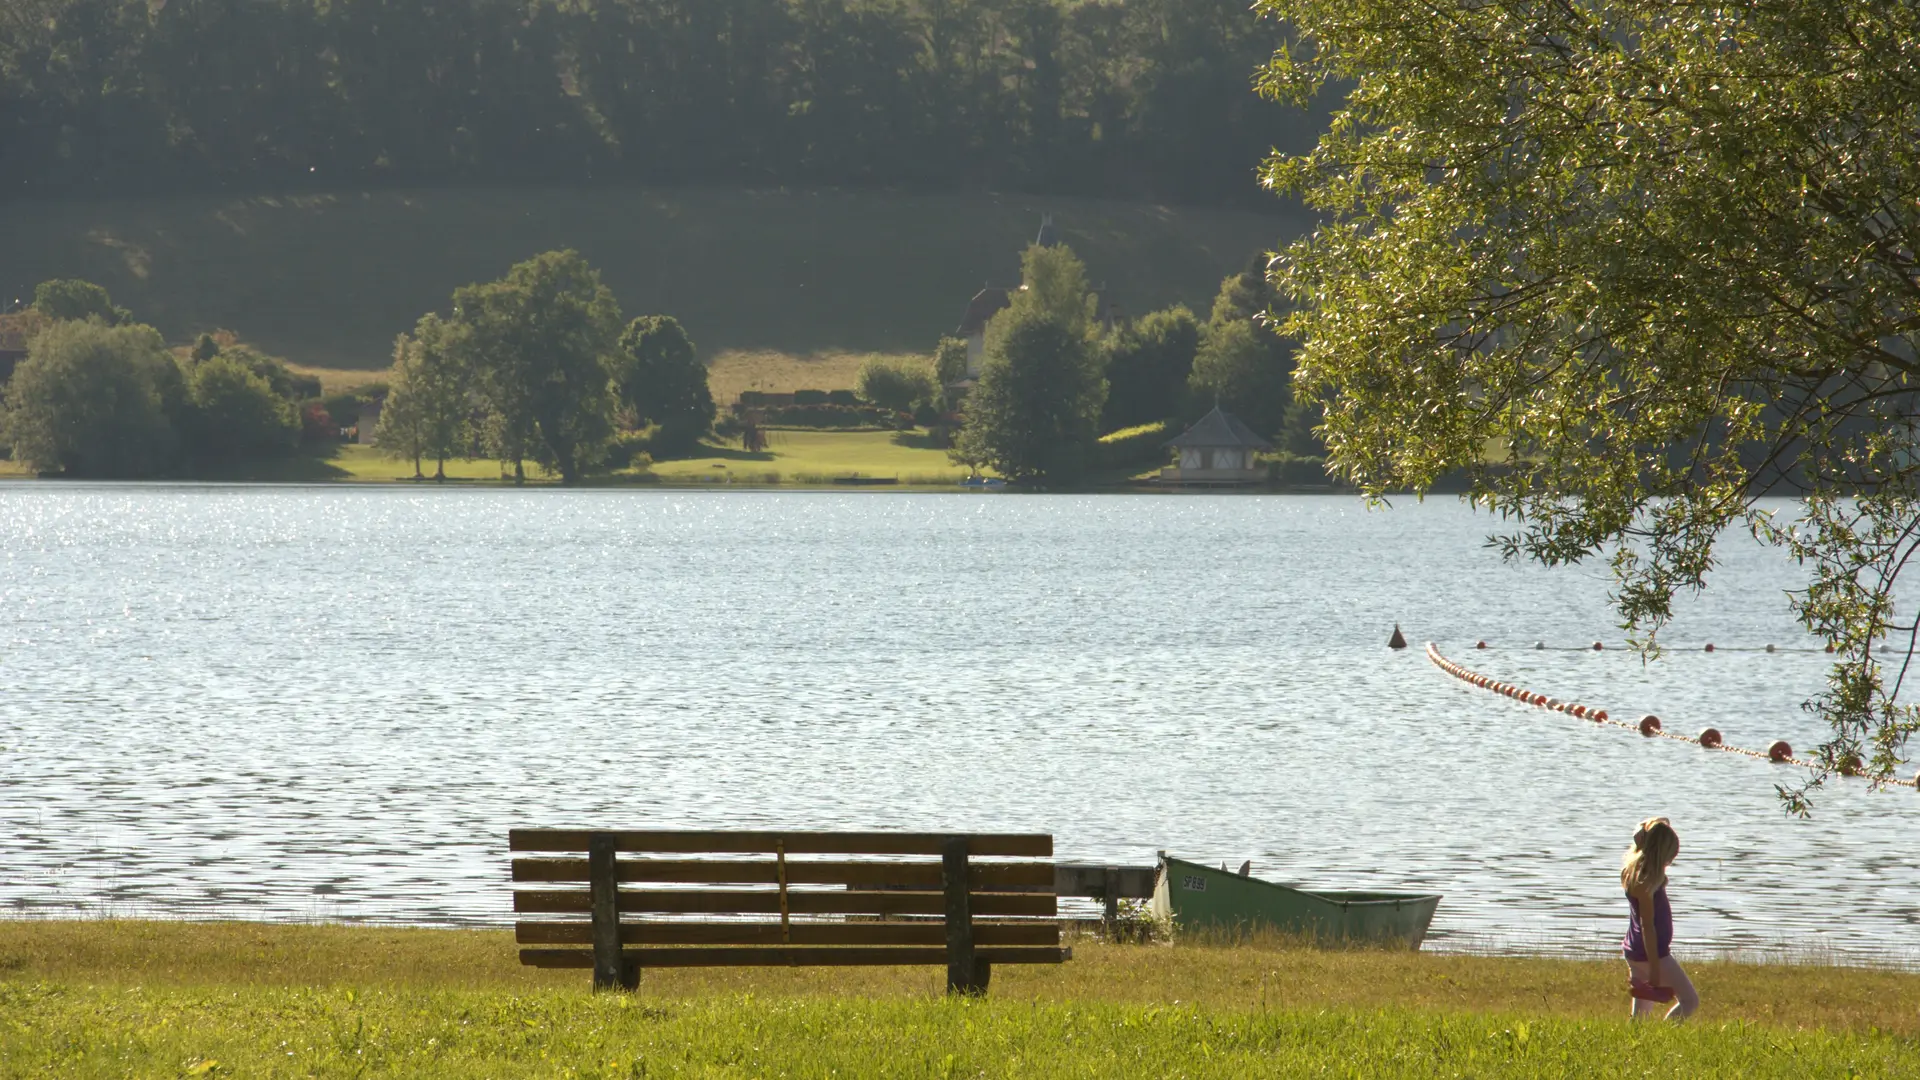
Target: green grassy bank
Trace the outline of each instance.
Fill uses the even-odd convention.
[[[951,486],[967,474],[922,432],[785,430],[772,432],[768,449],[750,454],[735,446],[705,445],[690,458],[656,463],[646,470],[627,470],[594,480],[603,484],[662,484],[828,486],[833,478],[853,475],[898,479],[900,486]],[[211,481],[296,483],[325,481],[412,482],[414,463],[384,456],[375,446],[341,445],[289,457],[254,460],[200,468],[192,478]],[[461,484],[504,484],[501,463],[484,459],[445,463],[448,481]],[[538,485],[556,481],[529,466],[529,481]],[[421,465],[430,477],[436,466],[430,459]],[[0,475],[26,475],[21,472],[0,470]]]
[[[1829,1077],[1920,1075],[1920,976],[1880,971],[1717,962],[1693,965],[1706,1005],[1684,1028],[1624,1023],[1620,964],[1265,947],[1111,946],[1082,941],[1066,966],[997,971],[987,1000],[946,1001],[935,969],[762,969],[647,973],[637,995],[590,995],[584,973],[520,969],[508,933],[101,921],[0,923],[0,1076],[817,1077],[1177,1076],[1528,1077],[1544,1076]]]
[[[599,269],[629,315],[663,312],[678,316],[708,357],[739,349],[794,354],[927,351],[959,322],[969,298],[985,283],[1016,283],[1019,255],[1047,211],[1123,311],[1134,313],[1182,300],[1204,311],[1224,275],[1303,227],[1304,216],[1276,202],[1273,215],[1078,199],[983,195],[921,196],[885,193],[531,189],[459,189],[283,197],[0,201],[0,232],[8,249],[0,267],[0,300],[30,295],[36,281],[79,276],[107,286],[116,300],[178,342],[218,326],[300,364],[345,370],[387,366],[393,339],[427,310],[444,308],[455,286],[498,277],[512,264],[546,249],[576,247]]]

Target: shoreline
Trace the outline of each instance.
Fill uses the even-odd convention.
[[[1341,953],[1378,953],[1497,962],[1534,962],[1613,965],[1621,961],[1615,944],[1591,947],[1576,943],[1501,937],[1471,931],[1430,933],[1420,949],[1408,953],[1365,947],[1350,949],[1316,947],[1276,935],[1257,935],[1243,941],[1167,940],[1109,946],[1098,933],[1102,921],[1096,917],[1063,916],[1057,920],[1077,948],[1090,944],[1102,948],[1166,948]],[[33,915],[28,908],[0,912],[0,948],[4,947],[9,928],[24,926],[116,926],[186,928],[252,928],[264,931],[389,932],[456,935],[511,935],[514,922],[456,924],[381,918],[345,919],[327,917],[250,919],[226,915],[171,915],[151,912],[78,914],[67,911]],[[1878,953],[1791,944],[1691,945],[1684,941],[1677,944],[1679,958],[1684,964],[1776,969],[1806,969],[1920,976],[1920,948]]]
[[[522,485],[506,480],[449,477],[445,480],[343,477],[331,479],[184,477],[117,479],[53,477],[0,472],[0,486],[64,485],[79,486],[299,488],[399,488],[441,490],[607,491],[814,492],[879,495],[896,494],[1014,495],[1267,496],[1327,496],[1361,499],[1356,492],[1313,486],[1244,487],[1240,488],[1164,487],[1123,484],[1054,489],[997,488],[993,489],[966,488],[958,484],[884,483],[755,482],[721,483],[673,478],[644,479],[638,478],[594,479],[570,486],[551,480],[530,480]]]

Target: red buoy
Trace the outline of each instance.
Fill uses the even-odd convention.
[[[1476,642],[1475,648],[1482,650],[1487,649],[1489,646],[1485,640],[1480,640]]]
[[[1698,737],[1698,742],[1704,749],[1716,749],[1722,746],[1722,735],[1717,729],[1709,727],[1702,730]]]
[[[1704,651],[1710,653],[1716,650],[1712,643],[1707,643],[1704,648]]]
[[[1603,643],[1597,641],[1592,644],[1592,651],[1603,651]]]
[[[1643,736],[1651,737],[1662,730],[1661,719],[1655,715],[1649,714],[1641,718],[1638,725],[1638,729]]]
[[[1604,710],[1599,710],[1593,714],[1591,718],[1597,722],[1606,722],[1609,718],[1608,713]]]
[[[1776,763],[1789,762],[1794,754],[1791,746],[1786,740],[1777,740],[1770,745],[1767,752],[1769,760]]]

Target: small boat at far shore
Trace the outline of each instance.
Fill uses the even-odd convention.
[[[1301,890],[1161,854],[1151,908],[1155,919],[1170,920],[1177,930],[1221,930],[1240,933],[1266,929],[1299,935],[1324,943],[1374,943],[1419,949],[1442,897],[1436,894]]]

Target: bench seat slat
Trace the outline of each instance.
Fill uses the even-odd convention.
[[[938,922],[836,922],[791,924],[785,941],[779,922],[677,922],[623,922],[620,935],[622,945],[945,945],[945,924]],[[977,921],[972,930],[977,945],[1058,946],[1060,938],[1059,925],[1052,922],[999,923]],[[592,925],[585,922],[524,922],[516,924],[516,942],[525,945],[587,945],[592,943]]]
[[[622,890],[617,894],[620,914],[677,913],[779,914],[782,894],[773,890]],[[786,893],[787,909],[794,914],[944,914],[944,895],[937,892],[887,891],[790,891]],[[970,909],[976,916],[1057,916],[1057,897],[1050,893],[982,893],[969,894]],[[591,893],[587,890],[519,890],[514,892],[515,913],[590,913]]]
[[[613,835],[618,852],[773,854],[780,843],[787,854],[940,855],[941,845],[952,835],[967,835],[969,856],[1052,858],[1054,841],[1050,834],[986,834],[875,832],[608,830]],[[537,852],[584,852],[588,848],[589,829],[512,829],[509,838],[509,850]]]
[[[937,965],[946,963],[946,949],[938,947],[832,947],[785,946],[779,947],[701,947],[622,950],[622,958],[643,968],[759,966],[844,966]],[[976,959],[992,964],[1023,964],[1060,963],[1071,958],[1071,949],[1059,947],[986,946],[975,949]],[[521,949],[522,965],[547,968],[592,968],[593,960],[590,949]]]
[[[617,880],[626,883],[776,884],[780,865],[774,860],[731,860],[630,859],[617,862]],[[785,864],[789,884],[818,884],[942,888],[941,865],[936,862],[867,862],[790,860]],[[1052,888],[1056,878],[1053,864],[1037,862],[971,864],[969,868],[969,886],[977,890],[988,887]],[[585,858],[529,858],[512,860],[512,877],[515,882],[538,883],[586,882],[589,878],[589,864]]]

